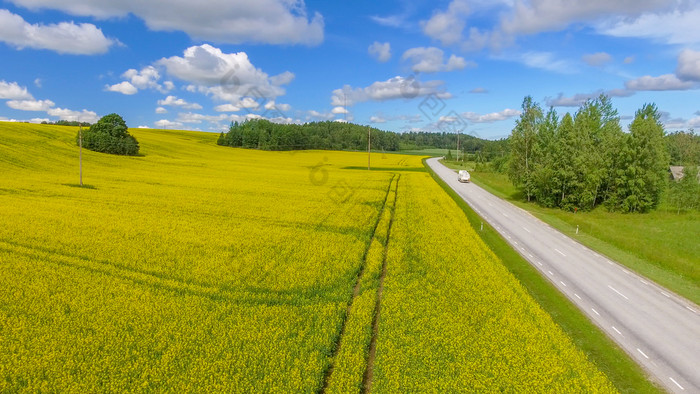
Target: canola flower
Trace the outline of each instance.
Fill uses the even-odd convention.
[[[426,174],[414,170],[422,166],[418,157],[373,154],[373,165],[387,170],[361,171],[367,154],[343,152],[263,152],[216,146],[216,134],[178,131],[131,130],[141,144],[141,157],[121,157],[83,151],[85,188],[76,187],[78,172],[74,127],[0,123],[0,325],[0,392],[317,392],[325,386],[327,392],[361,392],[383,263],[386,267],[371,387],[374,392],[448,391],[609,392],[615,389],[558,328],[479,239],[457,207]]]

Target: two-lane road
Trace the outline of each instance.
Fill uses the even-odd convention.
[[[440,163],[437,158],[427,160],[428,165],[475,210],[481,217],[495,228],[518,252],[546,277],[659,382],[669,391],[683,393],[700,393],[700,308],[696,305],[569,238],[523,210],[487,192],[473,183],[462,184],[457,181],[457,174]]]

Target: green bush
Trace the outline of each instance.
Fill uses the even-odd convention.
[[[134,137],[129,134],[127,125],[121,116],[117,114],[110,114],[103,117],[96,123],[92,125],[89,129],[82,132],[83,138],[82,145],[87,149],[99,152],[121,155],[137,155],[139,152],[139,143]],[[79,143],[80,133],[76,138],[77,143]]]

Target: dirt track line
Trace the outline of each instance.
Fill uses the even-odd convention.
[[[372,334],[363,383],[363,393],[370,393],[373,380],[374,363],[376,356],[376,341],[378,334],[378,327],[381,310],[381,303],[387,266],[387,256],[391,233],[393,225],[396,207],[396,203],[398,195],[398,185],[400,178],[399,173],[396,183],[393,203],[391,207],[391,215],[386,238],[386,242],[384,246],[384,251],[381,274],[379,279],[379,283],[376,300],[374,318],[372,324]]]
[[[341,329],[335,342],[335,347],[331,355],[331,362],[324,374],[323,384],[319,392],[323,393],[326,391],[329,381],[334,369],[335,359],[342,345],[342,339],[346,329],[346,325],[352,310],[353,303],[359,294],[361,281],[367,265],[367,257],[373,241],[376,237],[376,231],[386,208],[387,202],[392,186],[395,180],[398,185],[397,175],[393,175],[387,188],[383,203],[372,230],[372,234],[367,244],[363,257],[361,266],[356,278],[352,296],[346,308],[346,312],[343,319]]]

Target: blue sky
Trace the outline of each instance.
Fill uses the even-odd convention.
[[[276,122],[297,123],[319,120],[346,120],[399,132],[415,130],[464,132],[486,138],[501,138],[510,134],[524,96],[530,95],[544,107],[554,106],[559,113],[574,112],[582,100],[605,93],[611,96],[625,127],[636,110],[649,101],[659,105],[667,131],[700,126],[700,2],[683,0],[528,0],[375,1],[217,0],[197,2],[183,0],[0,0],[0,120],[33,121],[66,119],[93,122],[112,111],[121,114],[131,127],[172,128],[220,132],[231,122],[263,116]]]

